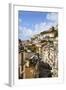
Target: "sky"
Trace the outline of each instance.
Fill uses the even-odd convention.
[[[44,12],[30,11],[18,11],[18,38],[22,40],[29,40],[33,35],[38,34],[43,31],[45,31],[52,27],[52,26],[56,26],[58,23],[58,13],[56,12]]]

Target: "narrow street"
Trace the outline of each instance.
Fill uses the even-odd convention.
[[[58,77],[58,35],[57,30],[53,29],[55,28],[53,27],[48,31],[41,32],[39,35],[36,35],[30,40],[23,41],[19,40],[19,62],[18,60],[19,64],[19,77],[22,79],[37,78],[41,78],[54,77]]]

